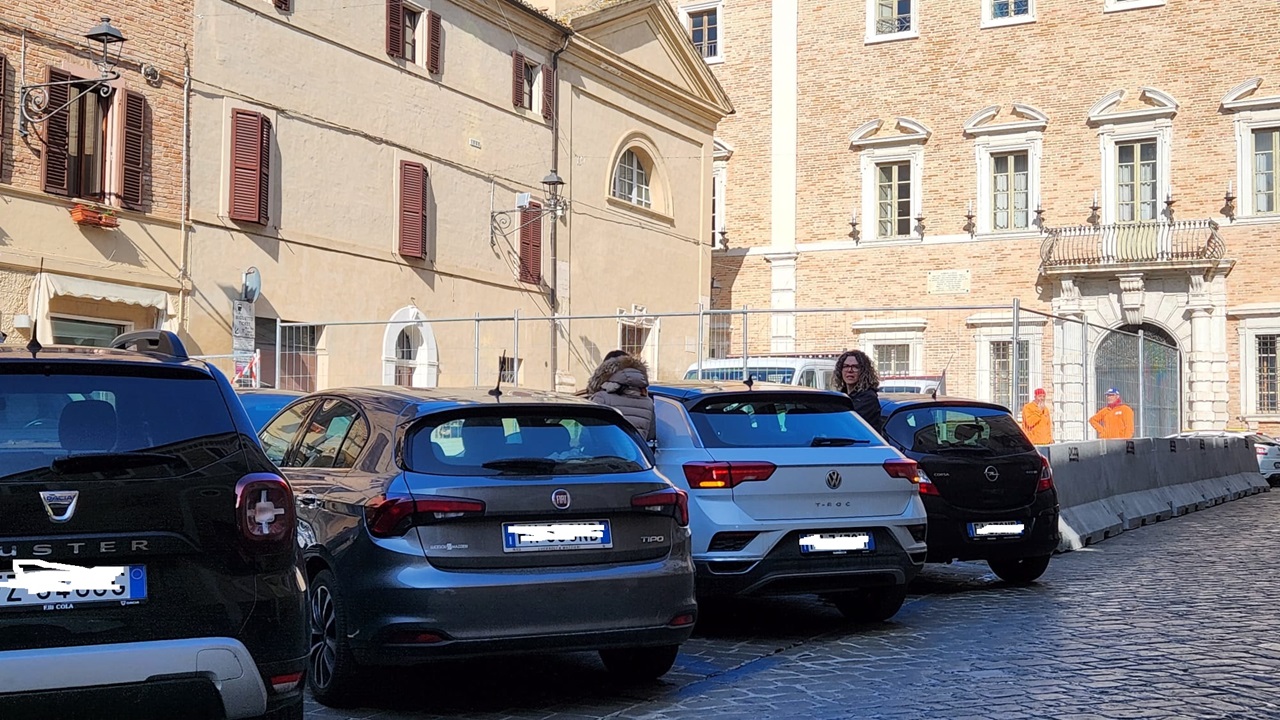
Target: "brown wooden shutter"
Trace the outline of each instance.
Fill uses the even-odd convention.
[[[236,109],[232,115],[230,219],[249,222],[259,222],[260,214],[261,181],[262,117],[259,113]]]
[[[283,12],[287,12],[291,11],[291,0],[273,0],[275,8]]]
[[[554,117],[555,109],[555,72],[551,67],[544,65],[542,68],[542,114],[545,120],[550,120]]]
[[[522,211],[520,215],[520,280],[529,283],[539,283],[541,279],[541,243],[542,239],[541,206],[536,202],[530,202],[528,209]]]
[[[122,157],[123,181],[121,200],[125,207],[136,210],[142,209],[144,195],[145,131],[147,104],[145,96],[136,92],[126,91],[124,99],[124,140]]]
[[[428,26],[428,71],[432,74],[439,74],[441,70],[442,27],[440,14],[429,10],[427,14]]]
[[[425,258],[426,240],[428,225],[427,219],[428,203],[427,183],[428,179],[426,168],[418,163],[402,161],[400,167],[400,213],[399,254],[406,257],[417,258]]]
[[[260,157],[259,172],[260,178],[258,204],[258,222],[264,225],[268,224],[270,216],[270,190],[271,184],[270,143],[272,124],[264,115],[260,123]]]
[[[64,196],[70,196],[69,139],[69,109],[64,109],[51,115],[45,124],[45,144],[43,152],[43,185],[46,193]],[[48,106],[55,108],[65,106],[71,97],[72,85],[52,85],[47,88]],[[49,67],[47,76],[50,83],[71,81],[73,78],[69,73]]]
[[[387,28],[386,32],[387,44],[387,54],[398,59],[403,57],[405,44],[403,34],[404,28],[403,5],[402,0],[387,0]]]
[[[524,77],[525,59],[522,53],[518,51],[512,51],[512,98],[514,106],[519,107],[523,107],[524,94]]]

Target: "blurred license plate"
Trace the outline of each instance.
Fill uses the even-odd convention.
[[[1000,537],[1009,537],[1022,535],[1025,529],[1025,523],[1018,521],[1001,521],[999,522],[978,522],[969,524],[969,534],[971,538]]]
[[[613,547],[609,520],[556,523],[503,523],[504,552],[545,551],[587,549],[605,549]]]
[[[802,554],[825,552],[831,552],[838,553],[856,551],[869,551],[874,549],[874,539],[870,533],[857,532],[855,533],[831,533],[802,535],[799,542]]]
[[[35,570],[26,569],[19,580],[17,573],[0,573],[0,609],[41,607],[48,610],[65,610],[83,605],[111,603],[121,605],[139,604],[147,598],[147,573],[144,565],[132,565],[119,567],[76,568],[68,570],[47,569]],[[96,587],[81,587],[89,584]]]

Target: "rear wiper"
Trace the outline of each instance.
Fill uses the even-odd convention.
[[[564,465],[576,472],[583,472],[584,468],[588,469],[600,467],[620,472],[635,472],[640,470],[640,466],[634,461],[623,457],[610,455],[579,458],[575,458],[563,461]]]
[[[113,471],[177,463],[181,459],[176,455],[145,452],[118,452],[116,453],[89,453],[72,455],[56,459],[50,464],[50,471],[61,474],[72,474]]]
[[[546,472],[552,472],[560,462],[546,458],[526,457],[528,458],[515,458],[496,460],[483,463],[481,467],[488,469],[500,470]]]
[[[858,444],[870,444],[871,440],[863,439],[836,437],[814,437],[810,445],[812,447],[828,446],[835,447],[840,447]]]

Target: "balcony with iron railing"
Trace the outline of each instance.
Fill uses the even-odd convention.
[[[1048,274],[1104,271],[1216,266],[1224,259],[1226,246],[1219,233],[1219,225],[1211,218],[1166,222],[1151,222],[1060,227],[1047,229],[1041,250],[1041,270]]]

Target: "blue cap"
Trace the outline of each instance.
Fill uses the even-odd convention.
[[[1105,394],[1110,395],[1120,395],[1120,392],[1115,388],[1109,388],[1106,392]]]

